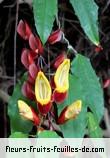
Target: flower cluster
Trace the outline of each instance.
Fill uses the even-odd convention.
[[[59,103],[63,103],[66,98],[68,94],[69,84],[69,78],[70,60],[64,54],[60,54],[56,59],[54,62],[53,66],[55,70],[55,71],[54,75],[50,78],[46,75],[45,71],[41,68],[39,62],[39,58],[43,57],[44,51],[45,53],[42,43],[38,37],[38,36],[34,35],[26,22],[21,20],[18,25],[17,30],[17,31],[21,37],[29,42],[30,49],[24,48],[21,55],[21,61],[23,65],[24,65],[28,72],[28,77],[27,81],[25,81],[22,87],[22,91],[23,95],[29,99],[34,101],[37,105],[38,111],[38,113],[30,106],[26,104],[23,100],[18,100],[18,107],[20,115],[26,119],[33,121],[36,126],[38,126],[39,125],[41,120],[40,116],[46,116],[48,112],[50,112],[52,108],[54,102]],[[79,100],[77,101],[71,105],[64,108],[64,109],[61,113],[57,121],[58,124],[62,124],[69,120],[74,118],[78,115],[81,110],[82,102]],[[63,32],[61,30],[57,30],[50,35],[47,41],[47,43],[52,44],[50,45],[54,44],[62,39]]]

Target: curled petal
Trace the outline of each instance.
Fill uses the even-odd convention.
[[[18,100],[18,104],[19,114],[24,118],[28,120],[30,120],[34,122],[36,124],[34,125],[39,125],[40,121],[40,119],[33,109],[29,106],[23,101],[22,100]]]
[[[69,106],[65,107],[61,113],[59,117],[57,122],[58,124],[62,124],[71,119],[75,119],[79,114],[81,111],[82,105],[82,101],[80,100],[78,100],[76,101]]]
[[[22,20],[21,19],[17,27],[17,31],[21,37],[25,40],[28,40],[31,33],[31,30],[27,23]]]
[[[31,49],[35,52],[36,52],[36,54],[40,53],[40,55],[43,51],[43,47],[41,42],[39,38],[34,36],[32,33],[29,38],[29,44]]]
[[[35,98],[35,96],[32,85],[30,83],[26,82],[25,81],[22,87],[22,92],[24,96],[32,100],[36,99]]]
[[[50,110],[51,104],[50,105],[52,92],[50,84],[48,80],[44,74],[43,72],[39,71],[36,78],[35,83],[35,93],[36,99],[38,103],[39,110],[42,111],[44,111],[39,109],[41,109],[40,106],[41,106],[43,110],[44,108],[45,113],[46,113]],[[47,109],[49,110],[46,110]]]
[[[21,61],[23,65],[24,65],[27,70],[29,66],[28,54],[30,53],[30,50],[26,49],[23,49],[21,56]]]
[[[66,57],[64,53],[60,54],[55,60],[54,65],[53,65],[55,69],[57,69],[59,65],[63,62]]]
[[[60,103],[63,102],[67,95],[67,92],[69,88],[69,74],[70,64],[70,60],[68,59],[64,59],[64,60],[59,66],[56,71],[54,78],[55,86],[56,87],[54,93],[54,99],[55,101]]]
[[[57,42],[61,41],[63,33],[60,29],[58,30],[57,30],[50,35],[48,39],[48,42],[51,44],[55,44]]]
[[[35,81],[35,79],[39,71],[39,67],[34,64],[36,63],[34,63],[30,65],[29,68],[29,74],[34,81]]]
[[[59,94],[59,92],[55,90],[53,94],[53,100],[57,103],[62,103],[67,97],[67,91],[62,93],[60,92]]]

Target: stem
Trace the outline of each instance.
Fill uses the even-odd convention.
[[[14,41],[14,87],[16,84],[16,43],[17,29],[18,18],[19,4],[19,0],[16,0],[16,14],[15,27]]]
[[[0,98],[6,103],[8,103],[10,98],[10,97],[7,93],[0,89]]]
[[[69,51],[75,55],[75,57],[78,53],[73,46],[71,46],[68,40],[64,35],[63,33],[63,35],[62,42],[67,43],[68,51],[69,53]]]
[[[50,59],[49,48],[49,44],[48,47],[48,70],[49,82],[50,80]]]

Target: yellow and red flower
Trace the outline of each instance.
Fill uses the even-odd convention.
[[[63,124],[69,120],[74,119],[78,116],[81,111],[82,105],[82,101],[80,100],[78,100],[74,102],[70,105],[65,107],[61,113],[58,119],[57,123],[59,124]]]
[[[22,117],[26,119],[34,122],[34,124],[38,126],[40,123],[40,119],[37,113],[35,113],[34,109],[26,104],[24,101],[20,100],[18,100],[18,107],[19,113],[21,116]]]
[[[52,92],[50,84],[48,80],[42,71],[39,71],[36,78],[35,83],[35,94],[38,106],[39,111],[43,114],[47,114],[51,108],[52,104],[51,98],[52,94]]]
[[[55,102],[59,103],[63,102],[66,97],[67,97],[67,93],[69,88],[69,74],[70,64],[70,60],[68,59],[64,59],[64,60],[58,67],[55,74],[54,78],[55,88],[53,96]]]

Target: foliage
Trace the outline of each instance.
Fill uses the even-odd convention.
[[[43,44],[46,44],[44,43],[48,40],[47,39],[49,36],[52,30],[53,23],[55,19],[55,16],[57,16],[57,0],[51,0],[53,1],[45,0],[33,0],[33,3],[34,15],[36,28]]]
[[[55,19],[58,15],[58,7],[57,0],[33,0],[33,10],[35,22],[36,29],[39,37],[34,35],[29,27],[26,22],[21,21],[19,28],[19,34],[23,37],[27,37],[23,40],[29,40],[29,45],[32,50],[25,49],[24,54],[22,54],[22,62],[26,68],[28,72],[28,76],[24,75],[20,81],[16,86],[13,93],[8,106],[8,113],[10,118],[11,128],[11,137],[28,137],[31,130],[35,125],[38,138],[58,138],[60,134],[65,137],[74,138],[84,137],[88,129],[88,136],[93,137],[102,137],[103,135],[99,124],[103,116],[104,112],[103,94],[101,86],[95,72],[92,67],[89,59],[80,54],[76,54],[74,59],[69,58],[69,55],[65,53],[61,60],[59,56],[56,55],[56,59],[59,71],[53,69],[56,69],[50,66],[54,63],[54,59],[51,61],[52,58],[48,51],[48,61],[44,54],[46,50],[49,50],[48,46],[51,45],[51,47],[58,42],[67,42],[67,52],[71,46],[73,53],[74,50],[65,37],[64,33],[58,29],[50,36],[52,29],[54,25]],[[97,20],[98,22],[98,7],[94,1],[95,0],[79,0],[77,4],[77,0],[69,0],[73,7],[81,25],[88,38],[97,46],[99,45],[99,34]],[[33,118],[30,117],[30,121],[25,118],[21,117],[19,111],[17,103],[18,99],[25,101],[29,104],[29,108],[32,105],[35,111],[30,108],[30,116],[33,116]],[[82,104],[81,112],[79,112],[77,117],[73,118],[71,117],[67,120],[66,112],[69,110],[69,105],[78,100],[80,100]],[[52,71],[55,77],[60,80],[67,77],[69,80],[69,91],[68,88],[68,84],[65,83],[64,87],[59,89],[62,84],[58,87],[59,82],[55,81],[57,83],[50,84],[48,79],[52,79],[50,75],[51,74],[47,75]],[[21,92],[22,86],[25,80],[31,87],[29,92],[26,99]],[[52,93],[53,98],[49,101],[51,102],[44,101],[42,107],[42,99],[37,100],[37,97],[41,96],[45,97],[47,95]],[[66,123],[62,124],[58,124],[58,120],[60,116],[61,113],[61,119],[65,120],[66,118]],[[39,86],[41,77],[44,85]],[[36,124],[36,118],[40,121],[40,125]],[[68,116],[70,116],[73,111],[70,110]],[[39,127],[44,128],[39,133]],[[26,29],[22,30],[21,27],[22,26],[26,27]],[[34,98],[34,102],[30,101],[30,95],[32,100]],[[71,67],[69,73],[70,60],[71,62]],[[48,126],[46,123],[46,130],[45,127],[45,122],[48,122]],[[33,96],[37,94],[36,100]],[[44,72],[39,73],[39,69]],[[31,77],[31,81],[26,78]],[[36,86],[36,92],[33,92]],[[60,75],[64,73],[65,70],[65,75]],[[64,88],[66,84],[66,91]],[[35,108],[37,104],[38,109]],[[51,69],[47,72],[48,68]],[[45,68],[42,66],[46,65]],[[44,96],[40,93],[45,94]],[[67,67],[63,70],[65,66]],[[48,100],[50,97],[48,95]],[[66,57],[68,59],[64,59]],[[63,60],[65,61],[63,64]]]
[[[79,0],[77,3],[77,0],[70,0],[71,3],[75,11],[75,12],[79,19],[82,27],[84,31],[88,37],[95,45],[99,45],[99,39],[98,24],[98,7],[94,1],[95,0]]]

